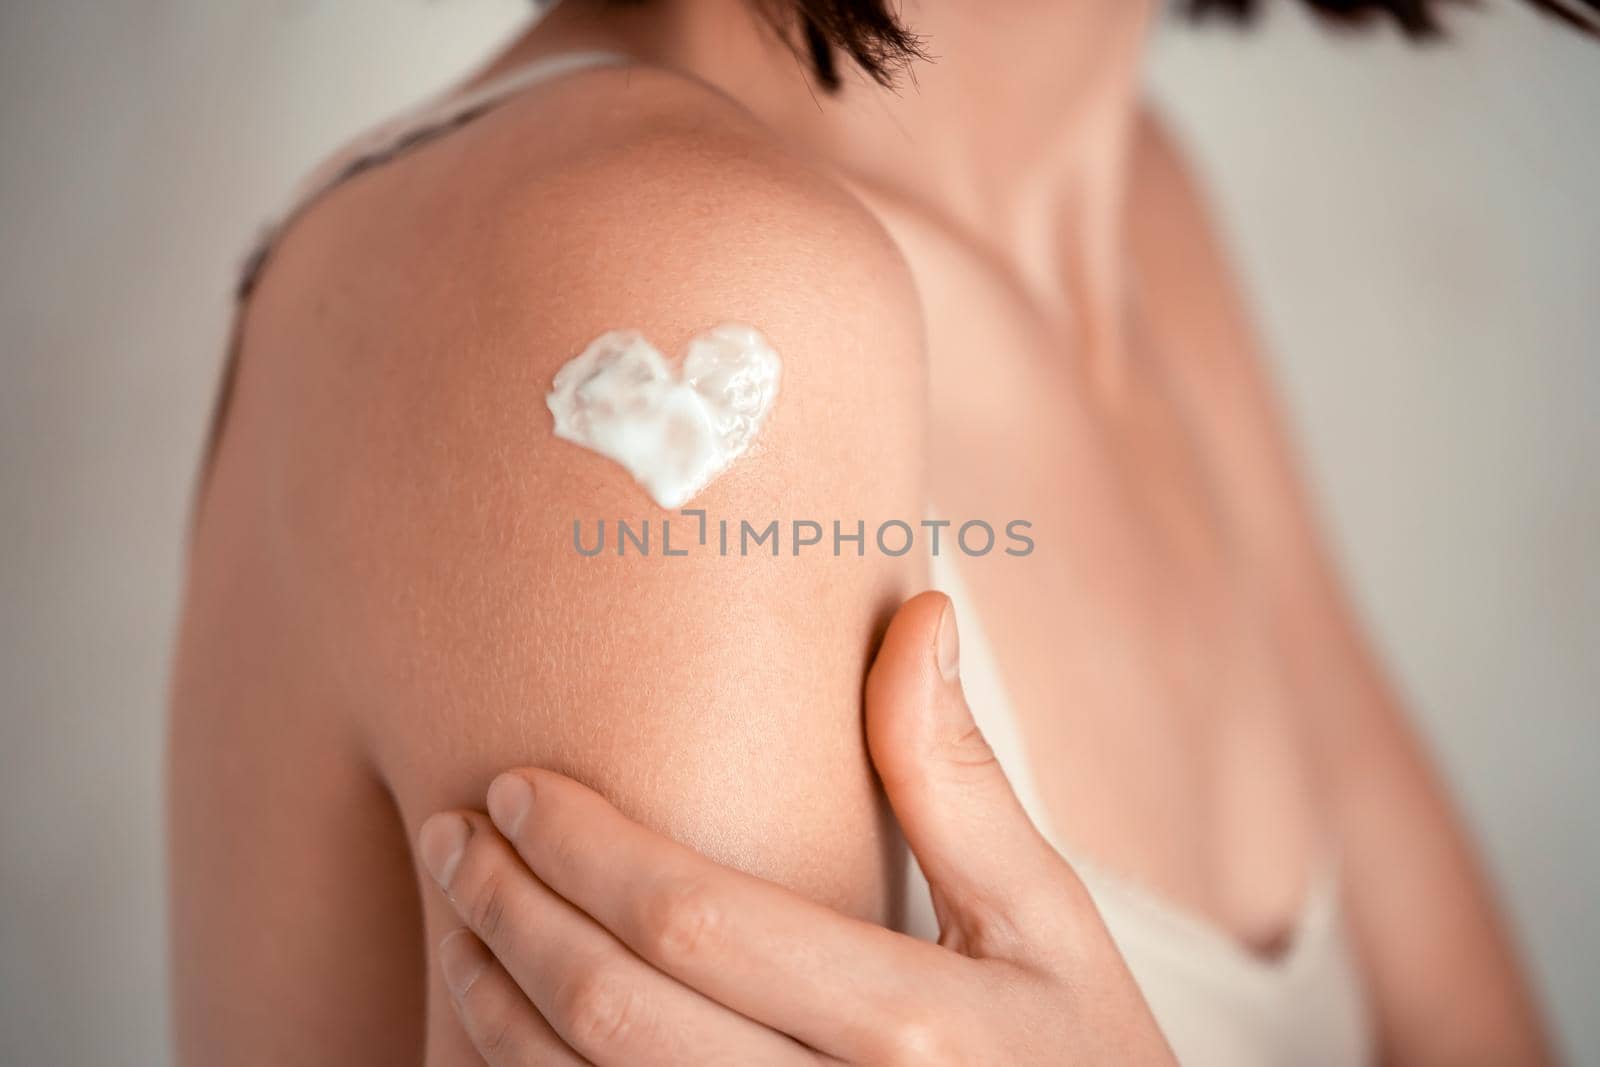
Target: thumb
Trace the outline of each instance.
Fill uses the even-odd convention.
[[[947,596],[928,591],[904,603],[891,622],[865,685],[868,748],[900,826],[932,889],[943,942],[960,941],[962,949],[976,955],[1003,954],[1006,946],[987,943],[1009,931],[1026,932],[1051,913],[1060,917],[1063,885],[1076,886],[1076,877],[1031,822],[970,713],[959,678],[959,641],[953,608]]]

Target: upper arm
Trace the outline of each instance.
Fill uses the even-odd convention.
[[[249,433],[230,441],[227,457],[208,487],[191,546],[184,610],[172,680],[166,767],[169,911],[175,1062],[184,1065],[386,1065],[414,1061],[423,1038],[425,981],[419,904],[405,829],[340,694],[313,665],[326,655],[305,627],[280,565],[263,483],[270,468],[265,449],[245,446]]]
[[[1326,545],[1270,380],[1199,193],[1174,143],[1152,122],[1142,138],[1139,236],[1159,285],[1181,310],[1179,340],[1204,381],[1208,436],[1224,454],[1222,482],[1258,573],[1267,575],[1273,615],[1294,677],[1305,682],[1303,727],[1316,763],[1342,865],[1347,907],[1363,961],[1385,1059],[1398,1063],[1544,1062],[1538,1019],[1466,834],[1363,629]]]
[[[898,255],[865,213],[827,185],[757,151],[745,138],[667,132],[577,156],[560,169],[487,186],[480,203],[441,204],[376,263],[365,235],[385,232],[358,200],[295,234],[256,298],[256,363],[244,369],[230,433],[249,425],[276,450],[264,478],[272,549],[308,671],[338,704],[413,831],[432,810],[480,805],[489,778],[512,765],[550,766],[597,787],[628,813],[713,856],[859,915],[889,920],[897,852],[880,809],[862,738],[860,692],[876,629],[920,581],[913,561],[876,552],[871,533],[885,519],[920,519],[923,387],[918,316]],[[661,511],[617,464],[554,436],[544,398],[556,369],[605,329],[636,328],[670,356],[697,332],[726,321],[750,323],[765,333],[784,361],[781,391],[754,448],[692,502],[713,523],[708,546],[690,545],[695,523]],[[781,551],[738,552],[739,522],[780,523]],[[652,554],[616,555],[615,521],[652,524]],[[867,554],[831,551],[833,522],[867,524]],[[824,544],[791,554],[790,522],[812,519],[829,531]],[[573,548],[575,520],[591,539],[598,520],[612,533],[606,552],[588,559]],[[460,1050],[447,1012],[434,1009],[436,1055]],[[689,545],[687,557],[661,555],[660,520],[671,518],[674,549]],[[430,935],[454,922],[428,893]],[[451,166],[449,141],[413,165]],[[732,524],[730,553],[718,552],[717,519]]]

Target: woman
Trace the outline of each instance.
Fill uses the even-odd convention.
[[[1248,326],[1183,159],[1139,98],[1138,63],[1152,5],[1121,0],[908,6],[903,26],[881,3],[650,0],[628,6],[569,0],[522,36],[471,84],[336,161],[252,269],[196,524],[173,707],[171,820],[179,1049],[184,1063],[909,1062],[1538,1063],[1550,1058],[1485,882],[1341,593],[1316,533]],[[754,443],[678,514],[653,504],[622,465],[556,437],[546,402],[559,369],[607,331],[629,328],[669,355],[723,322],[754,326],[782,360],[781,388]],[[953,535],[975,523],[1021,537],[983,552]],[[906,859],[902,830],[933,887],[934,917]],[[619,537],[654,525],[656,552]],[[1422,5],[1392,5],[1421,28]]]

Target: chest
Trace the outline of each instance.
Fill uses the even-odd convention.
[[[1160,325],[1161,308],[1137,308],[1128,316],[1116,354],[1084,352],[1073,321],[1047,321],[1003,285],[958,255],[930,253],[920,266],[929,336],[930,386],[929,492],[936,512],[956,524],[979,518],[999,530],[1020,520],[1033,546],[1026,556],[958,553],[952,558],[987,641],[1052,824],[1073,847],[1252,939],[1266,940],[1297,911],[1319,830],[1300,724],[1307,680],[1295,677],[1273,621],[1270,573],[1250,524],[1257,509],[1237,503],[1250,474],[1228,466],[1238,451],[1212,406],[1210,384]],[[1116,359],[1114,388],[1105,388],[1101,357]]]

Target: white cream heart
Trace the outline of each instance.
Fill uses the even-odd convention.
[[[759,331],[746,325],[723,324],[691,339],[676,374],[661,353],[635,330],[617,330],[604,333],[557,371],[547,400],[557,436],[590,449],[624,466],[662,508],[680,508],[748,449],[776,398],[782,366],[778,355]]]

